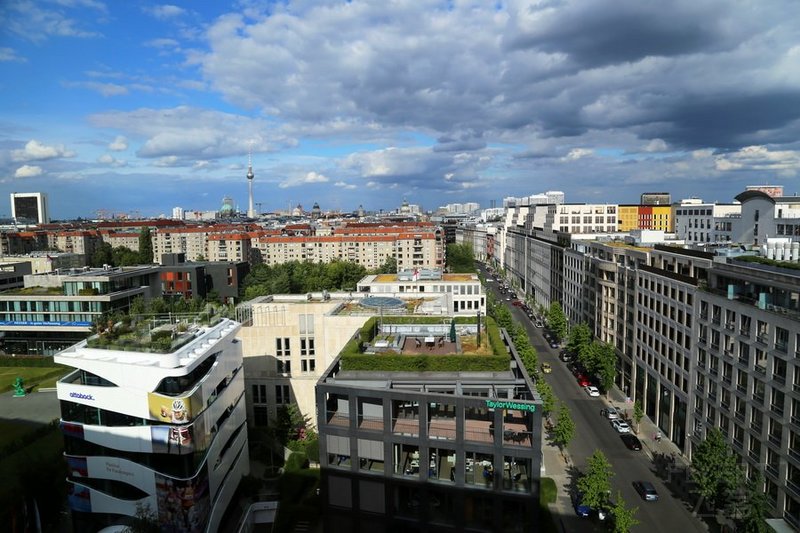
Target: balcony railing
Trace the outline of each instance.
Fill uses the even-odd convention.
[[[778,351],[782,353],[787,353],[788,349],[788,345],[787,341],[783,340],[776,340],[775,347],[776,351]]]
[[[768,437],[769,442],[777,446],[781,446],[781,436],[779,435],[769,434]]]
[[[749,326],[745,328],[745,327],[740,328],[739,332],[741,336],[748,337],[748,339],[750,335],[750,331]]]
[[[783,415],[784,411],[784,409],[782,405],[774,404],[774,403],[770,405],[770,408],[772,412],[779,415]]]
[[[759,333],[756,338],[757,342],[758,342],[764,345],[767,345],[769,341],[768,336],[766,333]]]
[[[751,449],[748,454],[749,458],[755,462],[759,462],[760,460],[760,452],[755,451]]]
[[[745,418],[745,414],[744,412],[736,411],[734,413],[734,418],[742,422],[744,422]]]

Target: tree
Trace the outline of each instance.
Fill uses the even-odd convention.
[[[104,242],[99,245],[90,258],[90,266],[95,267],[101,267],[104,265],[113,265],[112,248],[110,243]]]
[[[581,352],[579,358],[589,372],[596,375],[600,378],[601,384],[606,393],[612,388],[616,377],[616,364],[617,358],[614,348],[611,344],[603,342],[593,341],[589,346]]]
[[[138,247],[139,263],[144,264],[152,264],[154,261],[154,255],[150,228],[145,226],[141,228],[141,229],[138,241]]]
[[[545,380],[540,378],[536,383],[536,387],[542,399],[542,407],[543,413],[546,417],[554,410],[556,399],[551,387]]]
[[[615,503],[611,509],[611,513],[614,521],[613,528],[614,533],[628,533],[634,527],[641,522],[634,517],[639,508],[628,508],[620,492],[618,490]]]
[[[548,327],[559,342],[567,336],[567,320],[562,308],[558,302],[552,302],[547,313],[547,319]]]
[[[575,424],[568,408],[562,401],[559,406],[559,412],[558,417],[553,429],[553,438],[555,443],[563,450],[575,436]]]
[[[745,533],[766,533],[770,530],[766,524],[767,512],[767,502],[766,495],[763,489],[764,481],[762,474],[757,471],[755,477],[747,482],[746,493],[746,499],[743,516],[742,523]]]
[[[397,272],[397,262],[396,258],[392,256],[387,258],[385,262],[378,267],[375,272],[377,274],[392,274]]]
[[[450,272],[459,273],[475,273],[474,254],[473,249],[471,244],[451,244],[447,246],[446,255],[446,265]]]
[[[633,417],[636,424],[636,431],[639,432],[639,426],[641,421],[644,416],[644,411],[640,400],[636,400],[634,403],[633,413]]]
[[[743,475],[736,458],[720,430],[712,427],[707,433],[705,438],[696,448],[692,456],[691,471],[693,481],[697,484],[698,491],[701,497],[698,502],[695,513],[704,500],[708,501],[715,510],[722,505],[734,489],[741,483]]]
[[[131,266],[140,264],[140,254],[129,249],[130,248],[120,246],[112,249],[112,264],[115,266]]]
[[[612,467],[608,460],[601,450],[597,449],[588,460],[588,468],[586,474],[579,478],[577,482],[577,487],[582,495],[581,502],[595,510],[608,510],[610,506],[609,501],[609,496],[611,487],[610,480],[613,475]]]
[[[583,349],[591,344],[592,340],[592,333],[589,327],[586,323],[580,323],[574,327],[569,331],[568,342],[567,346],[568,350],[579,355]]]

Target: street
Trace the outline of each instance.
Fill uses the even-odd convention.
[[[570,411],[576,427],[575,437],[567,448],[573,465],[578,471],[585,468],[587,458],[597,449],[601,449],[611,464],[615,475],[611,480],[613,500],[619,490],[628,507],[639,507],[635,517],[641,522],[633,531],[665,532],[663,533],[705,531],[702,521],[691,515],[691,511],[681,499],[673,497],[669,489],[655,473],[655,468],[646,446],[640,451],[629,450],[622,442],[619,435],[606,418],[601,415],[601,410],[612,404],[604,397],[590,397],[578,383],[566,364],[558,358],[559,349],[552,349],[543,338],[544,328],[535,328],[533,323],[519,307],[511,305],[498,291],[498,282],[490,282],[488,289],[509,308],[515,320],[523,325],[539,357],[539,363],[549,362],[553,372],[544,376],[551,386],[557,398],[564,402]],[[649,480],[656,488],[660,497],[657,502],[645,502],[632,486],[635,480]],[[584,527],[579,527],[580,521],[570,519],[563,522],[577,528],[566,527],[567,531],[592,531],[598,527],[588,519],[583,518]],[[627,411],[631,417],[634,405],[614,402],[615,406]],[[639,433],[640,440],[652,439],[652,435]],[[574,483],[575,472],[567,471]]]

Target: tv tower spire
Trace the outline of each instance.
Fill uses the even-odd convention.
[[[248,181],[249,201],[247,214],[248,218],[256,218],[257,214],[254,207],[253,187],[253,183],[254,175],[252,167],[252,143],[251,141],[248,153],[248,171],[246,176]]]

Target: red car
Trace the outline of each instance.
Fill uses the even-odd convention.
[[[577,376],[578,383],[581,387],[585,387],[591,385],[591,383],[587,377],[582,375]]]
[[[522,301],[520,300],[514,300],[513,302],[512,300],[512,305],[516,306],[520,306],[522,305]]]

